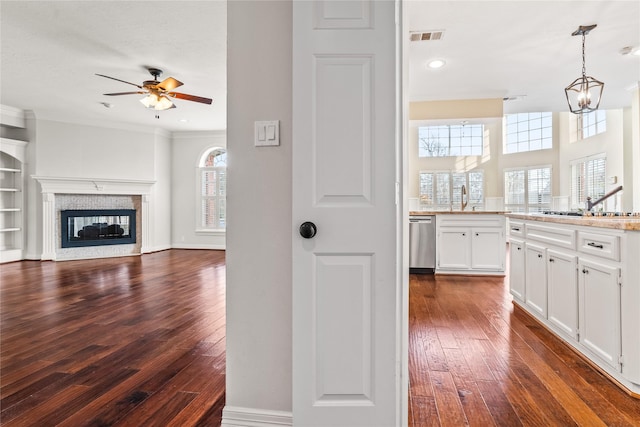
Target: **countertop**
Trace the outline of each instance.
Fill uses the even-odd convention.
[[[578,216],[555,215],[535,214],[511,213],[507,213],[506,217],[513,219],[530,220],[551,223],[566,224],[595,227],[634,231],[640,231],[640,218],[636,217],[608,217]]]
[[[429,215],[442,215],[446,214],[447,215],[452,214],[456,215],[458,214],[465,215],[472,214],[476,215],[481,214],[479,215],[486,214],[506,214],[510,211],[473,211],[470,209],[463,211],[410,211],[409,214],[410,216]]]

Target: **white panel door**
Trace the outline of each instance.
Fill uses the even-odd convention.
[[[509,281],[510,291],[514,298],[520,301],[524,302],[525,298],[525,266],[524,243],[523,241],[515,239],[510,239],[510,243],[509,247],[510,251],[510,266],[508,278]]]
[[[481,270],[503,270],[505,257],[505,237],[502,229],[488,228],[476,228],[471,230],[471,268]]]
[[[580,342],[593,353],[610,366],[620,371],[621,337],[621,325],[620,308],[621,302],[620,288],[618,280],[620,272],[618,268],[582,259],[580,259],[578,267],[580,297],[579,316]]]
[[[577,257],[558,251],[547,249],[547,256],[548,262],[547,266],[548,288],[548,320],[566,334],[573,339],[577,339],[578,321],[578,294],[577,271]]]
[[[293,5],[294,34],[293,41],[293,217],[294,221],[293,254],[293,418],[295,426],[394,426],[401,418],[399,414],[400,379],[397,374],[399,328],[396,324],[397,301],[395,156],[397,143],[396,114],[396,29],[394,1],[295,1]],[[305,221],[314,222],[317,232],[313,238],[302,238],[297,229]]]
[[[439,230],[437,244],[437,267],[440,269],[455,269],[466,270],[471,267],[471,229],[462,227],[441,227]]]
[[[546,248],[537,245],[525,243],[525,280],[526,284],[525,303],[534,312],[543,318],[547,318],[547,286],[546,263]]]

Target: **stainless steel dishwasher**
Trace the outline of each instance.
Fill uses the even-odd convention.
[[[412,215],[409,220],[409,244],[410,248],[409,255],[409,265],[411,273],[433,273],[435,269],[436,255],[436,217],[429,215]]]

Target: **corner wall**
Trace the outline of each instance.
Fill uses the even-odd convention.
[[[228,142],[227,315],[227,338],[226,405],[222,425],[250,425],[246,417],[243,424],[235,424],[236,414],[244,414],[251,417],[255,425],[267,425],[264,420],[290,416],[292,408],[292,235],[292,0],[282,1],[232,1],[228,3],[228,56],[227,60],[228,92],[227,104],[228,118],[227,134]],[[280,120],[280,147],[254,147],[254,120]]]

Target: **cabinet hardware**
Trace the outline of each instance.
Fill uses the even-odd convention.
[[[550,257],[549,262],[555,262],[555,261],[552,257],[551,259]]]
[[[588,246],[600,249],[603,249],[603,245],[601,244],[597,244],[593,242],[588,242],[587,244]]]
[[[520,231],[520,228],[514,227],[512,227],[511,230],[514,231]]]
[[[475,233],[475,236],[479,236],[479,233]]]
[[[466,233],[462,233],[462,236],[466,236]]]
[[[521,249],[521,247],[517,247],[517,250],[520,251]]]
[[[542,258],[542,255],[540,254],[536,255],[539,257],[537,258]]]
[[[589,270],[583,268],[582,271],[583,274],[588,274],[589,272]]]

